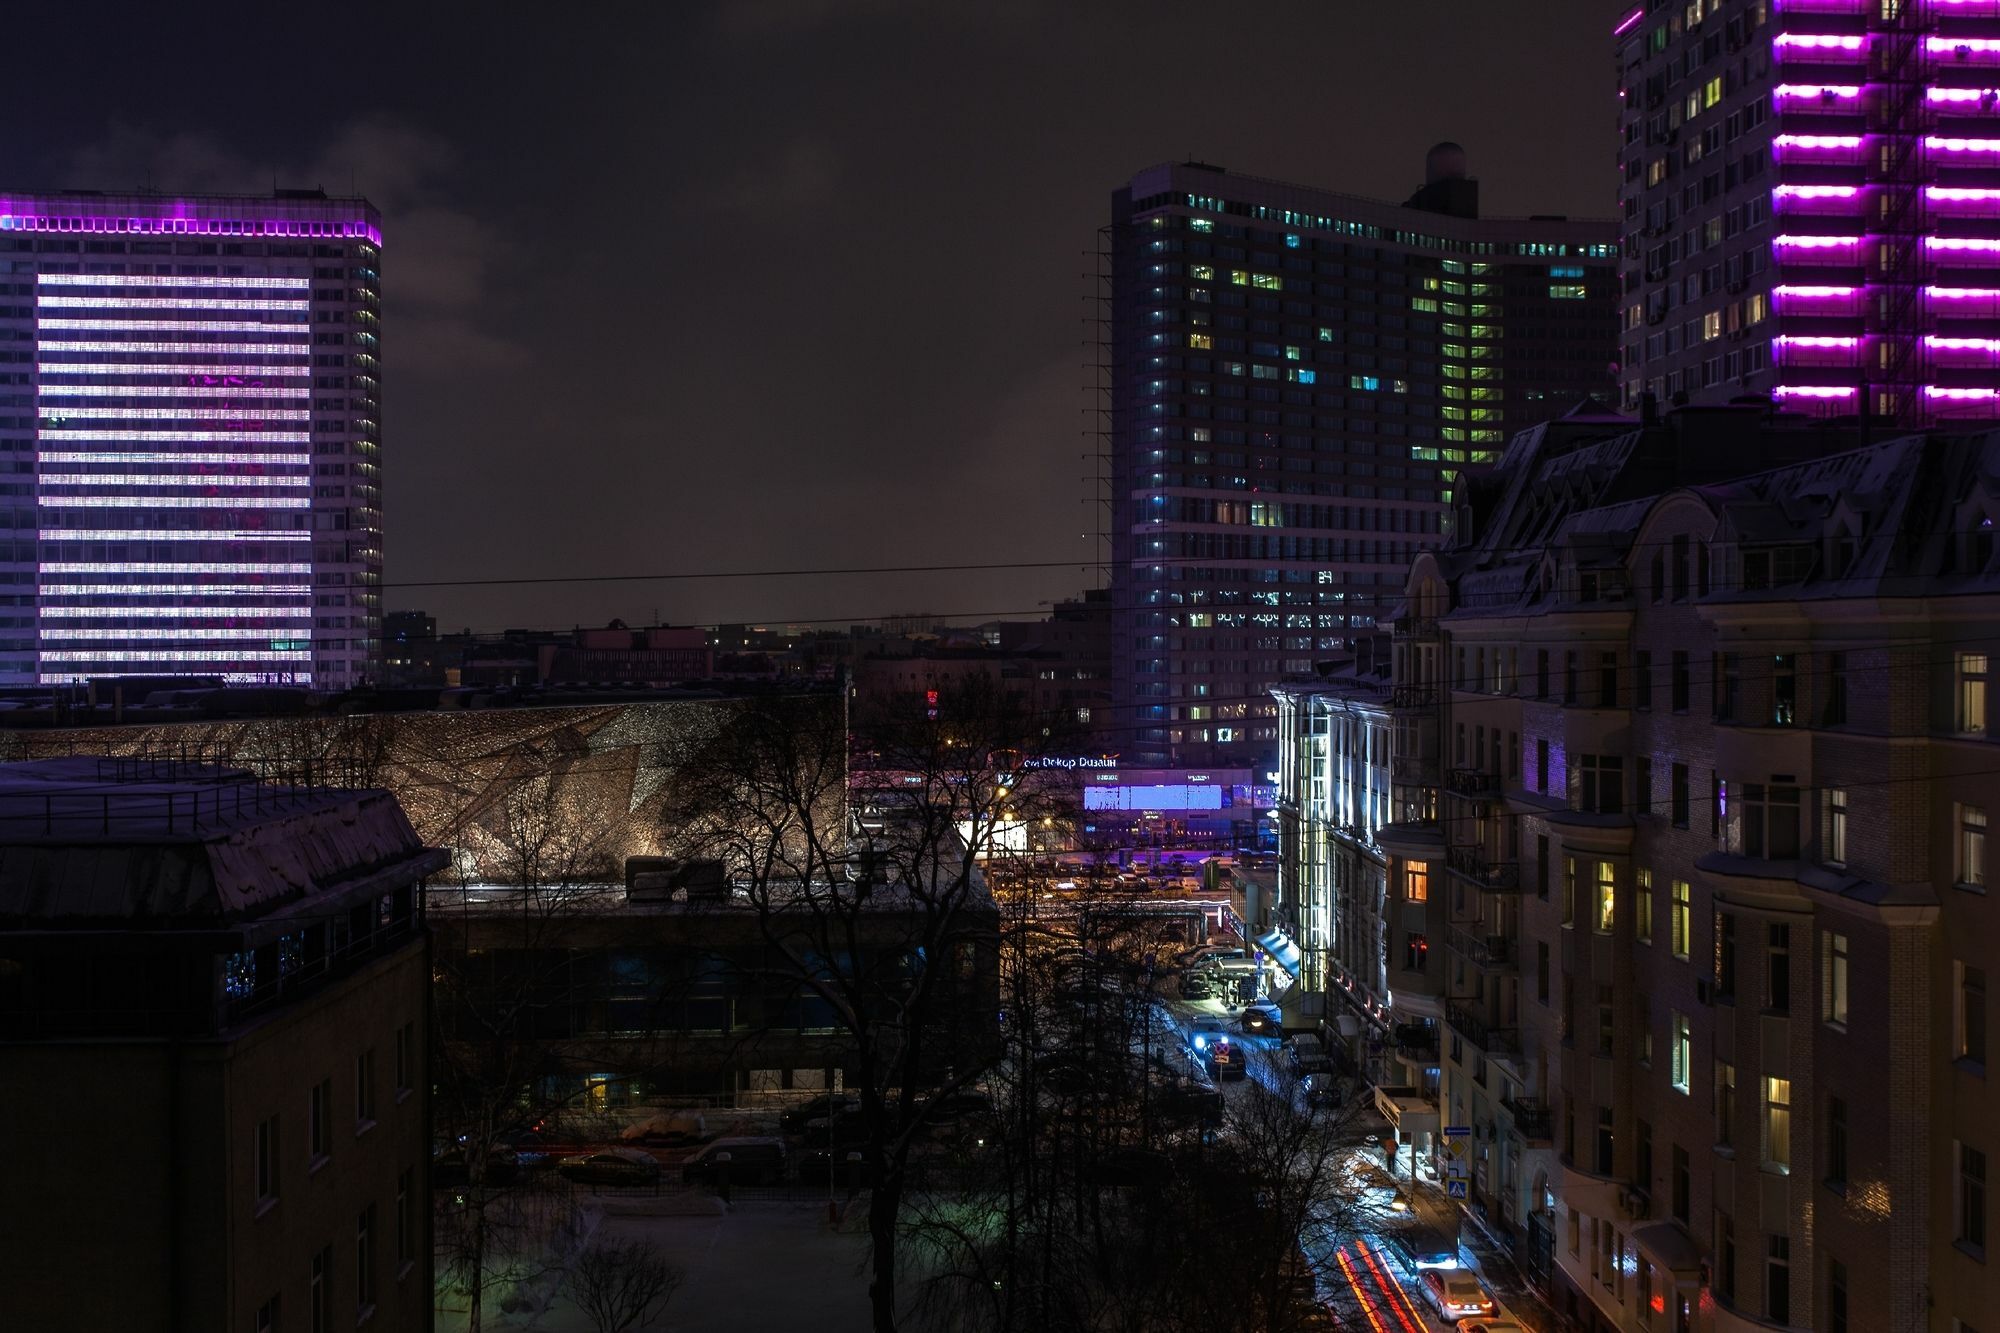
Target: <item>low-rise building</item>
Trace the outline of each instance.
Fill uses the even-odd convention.
[[[420,882],[445,860],[423,844],[388,792],[275,787],[238,770],[119,760],[69,759],[0,765],[0,1134],[12,1148],[0,1225],[8,1279],[0,1285],[0,1326],[25,1329],[431,1328],[427,997],[430,975]]]

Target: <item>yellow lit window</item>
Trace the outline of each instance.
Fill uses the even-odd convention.
[[[1188,338],[1189,348],[1201,350],[1212,350],[1212,336],[1204,334],[1191,333]]]
[[[1190,273],[1193,278],[1199,280],[1213,280],[1215,273],[1213,266],[1204,264],[1191,265]]]
[[[1250,276],[1246,271],[1232,269],[1229,273],[1229,280],[1232,285],[1244,286],[1249,284]]]
[[[1724,79],[1719,75],[1708,80],[1703,89],[1703,109],[1712,108],[1721,101],[1723,94]]]
[[[1428,862],[1411,860],[1405,863],[1406,881],[1406,899],[1413,902],[1428,902]]]

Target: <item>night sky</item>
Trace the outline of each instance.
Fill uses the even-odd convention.
[[[9,187],[268,191],[273,183],[365,193],[383,210],[387,606],[429,608],[446,628],[557,627],[605,621],[850,620],[905,611],[1027,617],[1094,582],[1088,451],[1088,259],[1114,187],[1148,163],[1193,157],[1239,171],[1398,200],[1420,182],[1424,149],[1447,137],[1467,146],[1487,214],[1609,214],[1615,182],[1609,34],[1616,0],[1247,0],[1202,4],[750,0],[729,4],[432,5],[7,6],[11,76],[1,87],[0,183]],[[515,577],[1074,560],[1074,566],[993,572],[473,588],[410,583]]]

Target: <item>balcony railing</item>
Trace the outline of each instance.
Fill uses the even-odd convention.
[[[1419,1063],[1435,1063],[1439,1058],[1440,1051],[1438,1034],[1435,1028],[1418,1023],[1398,1025],[1393,1031],[1392,1040],[1397,1055],[1403,1059]]]
[[[1391,708],[1397,710],[1424,710],[1436,707],[1441,696],[1439,688],[1434,685],[1399,685],[1392,690],[1390,701]]]
[[[1447,779],[1447,785],[1454,793],[1476,799],[1495,799],[1500,793],[1500,780],[1498,775],[1484,770],[1464,768],[1452,768]]]
[[[1483,849],[1467,846],[1455,846],[1447,849],[1446,857],[1447,869],[1467,879],[1483,890],[1494,892],[1516,892],[1520,887],[1519,868],[1516,863],[1501,863],[1486,861]]]
[[[1449,933],[1451,946],[1463,957],[1481,967],[1502,967],[1511,965],[1515,960],[1517,952],[1516,941],[1510,936],[1480,934],[1453,925]]]
[[[1503,1099],[1502,1105],[1511,1117],[1516,1130],[1522,1138],[1531,1142],[1553,1142],[1553,1114],[1551,1105],[1538,1100],[1523,1100]]]
[[[1485,1052],[1499,1054],[1517,1053],[1520,1048],[1518,1029],[1492,1026],[1463,1003],[1452,1001],[1447,1004],[1447,1017],[1451,1026],[1467,1040]]]
[[[1425,785],[1434,785],[1438,784],[1439,766],[1435,757],[1419,755],[1394,755],[1391,762],[1392,781]]]
[[[1435,637],[1438,631],[1437,622],[1434,617],[1405,616],[1396,618],[1392,623],[1393,632],[1396,637],[1419,638]]]

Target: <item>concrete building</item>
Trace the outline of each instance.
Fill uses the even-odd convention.
[[[1871,414],[1897,426],[1995,418],[2000,379],[1993,325],[2000,312],[2000,96],[2000,7],[1983,0],[1701,0],[1628,6],[1615,31],[1620,94],[1621,393],[1627,411],[1648,394],[1660,401],[1720,401],[1746,392],[1826,415]]]
[[[576,1112],[662,1105],[756,1106],[807,1090],[856,1085],[855,1044],[832,1004],[798,979],[799,958],[825,955],[844,928],[824,902],[792,909],[726,880],[721,865],[633,857],[622,885],[573,885],[559,894],[560,909],[524,908],[518,890],[433,887],[431,911],[442,969],[454,979],[439,995],[442,1032],[477,1055],[495,1007],[527,1005],[542,1016],[531,1037],[546,1078],[533,1090],[537,1105]],[[944,991],[925,1008],[924,1060],[911,1071],[936,1080],[950,1064],[976,1065],[998,1041],[998,907],[976,870],[938,964],[948,969]],[[930,922],[896,885],[881,885],[841,950],[864,979],[927,965],[917,949]],[[854,986],[886,998],[893,986],[872,981]]]
[[[0,1231],[9,1277],[0,1287],[0,1323],[11,1328],[230,1329],[329,1328],[429,1329],[432,1309],[426,999],[430,977],[420,881],[445,859],[423,845],[390,794],[261,785],[242,770],[75,758],[0,766],[0,1132],[14,1146]]]
[[[1866,446],[1745,408],[1684,411],[1654,423],[1583,412],[1517,437],[1493,474],[1468,480],[1449,546],[1417,557],[1395,631],[1391,793],[1427,778],[1403,810],[1434,815],[1375,830],[1386,857],[1391,962],[1441,902],[1444,925],[1424,981],[1443,998],[1440,1115],[1473,1129],[1468,1202],[1515,1242],[1577,1327],[1594,1330],[1965,1329],[2000,1298],[1985,1252],[1996,1110],[1987,1083],[1988,980],[2000,943],[1985,890],[1987,814],[2000,796],[1991,759],[1988,682],[2000,607],[1989,516],[2000,493],[2000,436],[1904,437]]]
[[[1132,763],[1162,766],[1267,766],[1277,751],[1276,708],[1268,686],[1349,648],[1396,598],[1411,555],[1440,538],[1448,470],[1490,458],[1509,434],[1613,387],[1616,230],[1612,221],[1481,218],[1463,150],[1446,143],[1431,151],[1425,187],[1402,206],[1238,174],[1195,162],[1142,170],[1113,194],[1108,334],[1114,719]]]
[[[15,479],[0,486],[0,581],[14,586],[0,629],[0,684],[60,683],[95,676],[153,673],[220,675],[236,683],[288,682],[338,690],[375,677],[381,655],[380,217],[369,203],[308,190],[262,197],[71,194],[0,195],[0,250],[12,275],[0,313],[0,377],[16,415],[0,416],[0,448]]]

